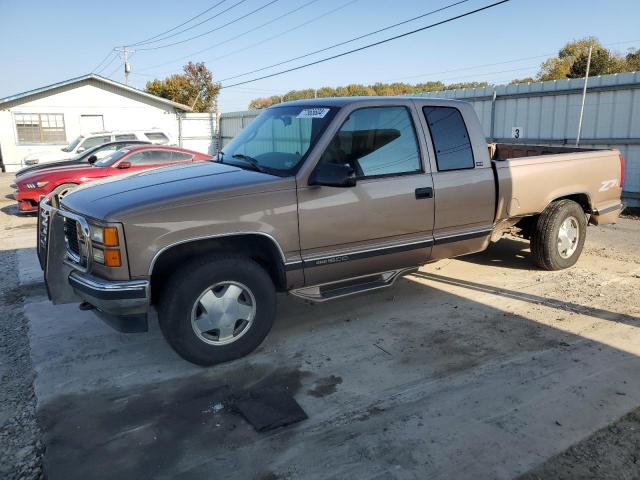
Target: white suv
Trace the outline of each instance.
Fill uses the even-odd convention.
[[[25,165],[31,165],[69,159],[86,150],[101,144],[114,141],[133,140],[149,141],[154,144],[159,144],[163,145],[171,143],[170,135],[166,132],[161,130],[149,129],[151,130],[98,132],[80,136],[63,148],[59,150],[52,150],[33,153],[25,156],[22,162]]]

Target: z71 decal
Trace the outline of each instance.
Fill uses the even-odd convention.
[[[602,181],[599,189],[600,192],[606,191],[612,188],[614,188],[618,186],[618,180],[616,179],[612,179],[610,180]]]

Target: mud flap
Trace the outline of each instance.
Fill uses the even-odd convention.
[[[69,275],[73,269],[65,263],[66,254],[66,250],[64,234],[64,217],[52,211],[49,216],[49,220],[46,249],[46,260],[44,263],[44,272],[46,289],[50,300],[55,304],[80,303],[82,300],[74,291],[70,285],[68,279]]]

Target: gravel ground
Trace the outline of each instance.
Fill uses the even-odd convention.
[[[21,229],[25,224],[31,228],[34,218],[14,217],[13,202],[5,197],[5,188],[0,199],[0,293],[0,371],[2,388],[0,390],[0,478],[8,480],[13,479],[27,480],[44,478],[42,468],[43,445],[41,441],[41,431],[36,418],[36,398],[33,387],[34,377],[29,349],[28,328],[27,320],[23,312],[23,292],[19,286],[16,250],[11,248],[10,242],[11,230],[15,228]],[[6,183],[2,177],[2,184]]]
[[[0,313],[0,375],[3,379],[0,394],[0,479],[44,479],[42,468],[43,443],[36,416],[36,399],[33,388],[34,374],[29,353],[28,326],[23,311],[25,296],[42,294],[42,284],[19,287],[17,249],[26,247],[18,241],[18,232],[24,233],[35,225],[35,218],[15,216],[14,202],[5,197],[10,176],[0,175]],[[494,273],[509,278],[508,268],[516,268],[520,277],[529,274],[540,297],[561,298],[576,308],[547,321],[565,329],[582,310],[598,310],[605,313],[623,310],[630,319],[640,317],[640,304],[637,299],[637,279],[640,272],[640,238],[629,220],[612,227],[590,229],[589,240],[579,267],[567,271],[548,274],[530,270],[520,261],[519,244],[514,243],[513,265],[504,264],[507,269]],[[596,478],[601,479],[640,479],[640,408],[593,434],[542,464],[523,476],[523,480]],[[588,337],[603,328],[610,328],[606,321],[590,323],[582,319],[584,332],[579,332]],[[467,258],[463,266],[466,273],[476,263],[483,264],[495,254],[491,250],[482,255]],[[548,314],[543,305],[531,304],[530,317],[539,319]],[[633,277],[619,275],[620,265],[634,266]],[[446,266],[454,267],[457,261],[447,261],[434,268],[439,275]],[[570,421],[559,417],[554,428],[568,428]],[[455,359],[455,352],[446,348],[446,355],[435,355],[446,360]],[[630,399],[621,388],[613,397]],[[630,211],[628,218],[640,218],[637,211]],[[495,258],[502,261],[506,258],[503,253]],[[401,285],[393,292],[400,295]],[[481,279],[481,284],[490,284]]]

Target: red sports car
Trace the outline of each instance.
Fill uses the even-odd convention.
[[[14,195],[19,205],[19,212],[32,212],[37,211],[39,199],[43,196],[53,192],[61,198],[78,185],[95,180],[111,176],[150,169],[164,166],[211,160],[212,156],[181,148],[166,146],[148,145],[150,146],[135,146],[123,148],[106,157],[96,161],[90,165],[53,167],[20,176],[16,178],[15,186],[17,190]]]

